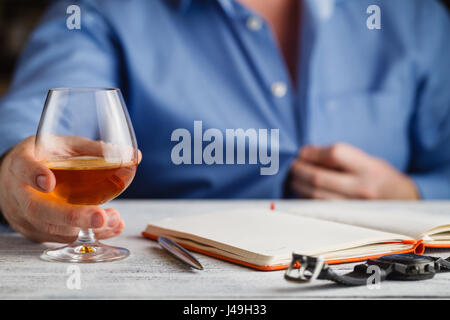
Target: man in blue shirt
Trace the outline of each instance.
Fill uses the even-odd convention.
[[[70,16],[67,12],[73,1],[56,1],[31,37],[21,58],[10,91],[0,102],[0,153],[3,157],[0,173],[0,209],[13,228],[33,240],[69,242],[75,238],[78,228],[95,227],[98,239],[110,237],[122,232],[123,223],[117,211],[93,206],[79,207],[57,204],[47,200],[42,192],[50,192],[56,182],[49,169],[34,160],[33,143],[35,133],[48,89],[53,87],[100,86],[120,87],[123,91],[143,157],[135,180],[123,196],[145,198],[280,198],[286,196],[314,198],[415,199],[450,198],[450,32],[449,14],[436,0],[284,0],[116,0],[100,1],[76,1],[80,14],[80,29],[70,27]],[[216,141],[214,153],[206,148]]]

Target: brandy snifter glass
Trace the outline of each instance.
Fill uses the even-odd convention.
[[[49,90],[36,135],[35,146],[36,157],[52,171],[56,179],[56,186],[48,196],[53,201],[76,206],[93,205],[101,205],[113,199],[123,192],[131,183],[136,173],[138,161],[138,148],[133,128],[120,90],[115,88],[58,88]],[[110,261],[122,259],[129,255],[129,250],[122,248],[109,246],[96,241],[93,229],[81,229],[76,242],[57,248],[48,249],[40,256],[46,260],[76,263]]]

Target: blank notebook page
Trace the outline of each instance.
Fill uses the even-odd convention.
[[[372,243],[380,242],[410,240],[410,237],[353,226],[274,211],[264,210],[235,210],[218,213],[166,219],[151,223],[153,226],[192,235],[189,238],[202,243],[223,248],[222,244],[250,252],[268,256],[279,256],[290,254],[294,251],[300,253],[313,255],[321,252],[339,250]],[[158,233],[168,235],[167,231],[161,229]],[[169,233],[174,236],[174,231]],[[205,242],[204,238],[210,240]]]

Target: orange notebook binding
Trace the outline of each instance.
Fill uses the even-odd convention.
[[[288,268],[289,264],[286,264],[274,266],[263,266],[249,263],[244,261],[231,258],[217,254],[204,250],[197,248],[178,242],[178,244],[188,250],[206,255],[240,265],[263,271],[270,271],[283,270]],[[362,257],[342,259],[326,260],[325,262],[328,264],[332,264],[349,263],[367,260],[368,259],[374,259],[382,256],[386,254],[379,254],[375,255],[371,255]],[[416,241],[411,249],[398,251],[389,254],[395,254],[414,253],[422,255],[425,250],[425,245],[423,245],[422,241]],[[142,235],[145,237],[156,241],[158,237],[142,231]],[[175,239],[172,240],[176,241]]]
[[[379,257],[388,254],[414,253],[423,254],[426,248],[450,248],[450,224],[437,225],[425,236],[426,240],[414,240],[411,236],[381,231],[363,227],[276,211],[268,210],[235,210],[226,212],[164,219],[150,224],[142,233],[144,237],[156,240],[158,236],[169,237],[180,245],[189,250],[237,264],[263,271],[281,270],[288,268],[292,253],[323,256],[326,263],[332,264],[356,262]],[[433,240],[431,236],[436,236],[437,240]],[[444,238],[449,234],[449,239]]]

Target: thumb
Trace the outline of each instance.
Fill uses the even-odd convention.
[[[51,170],[47,168],[44,164],[36,160],[34,154],[34,144],[26,143],[24,145],[18,146],[18,150],[14,150],[10,155],[10,169],[12,173],[19,181],[28,185],[39,191],[48,193],[54,189],[56,182],[55,177]]]

